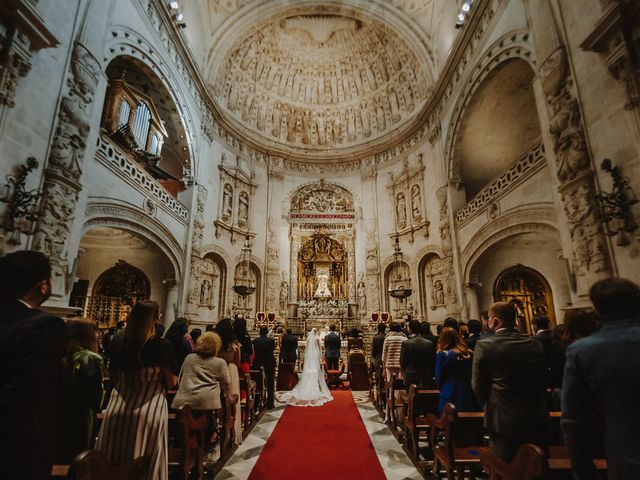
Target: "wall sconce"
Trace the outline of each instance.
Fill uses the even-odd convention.
[[[629,178],[622,176],[618,166],[613,166],[610,159],[604,159],[601,164],[601,169],[611,175],[613,184],[613,189],[611,193],[604,193],[594,196],[600,207],[599,218],[606,226],[606,234],[610,236],[619,235],[616,244],[619,246],[625,246],[630,243],[626,233],[632,233],[638,229],[638,226],[631,211],[631,206],[639,202],[629,184],[630,182]]]
[[[28,191],[25,188],[26,179],[29,173],[38,168],[39,164],[37,160],[33,157],[29,157],[25,165],[21,165],[18,175],[7,175],[5,184],[0,195],[0,202],[8,204],[1,227],[7,232],[12,232],[7,242],[16,246],[21,244],[21,234],[32,235],[35,231],[37,216],[37,207],[42,193],[40,189],[35,189]]]

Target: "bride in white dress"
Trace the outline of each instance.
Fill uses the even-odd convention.
[[[333,399],[326,382],[322,365],[322,357],[320,347],[320,341],[317,329],[313,328],[308,334],[304,358],[302,376],[293,390],[280,394],[278,400],[283,403],[295,406],[320,406],[332,400]]]

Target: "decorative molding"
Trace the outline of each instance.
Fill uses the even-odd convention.
[[[116,173],[121,178],[134,188],[152,196],[158,203],[163,208],[183,224],[186,225],[189,217],[189,212],[180,202],[173,197],[149,174],[140,166],[128,158],[126,154],[105,135],[100,135],[97,142],[96,159]]]
[[[538,143],[523,155],[510,167],[497,178],[486,186],[469,202],[456,215],[456,220],[459,227],[461,227],[481,212],[485,207],[489,206],[515,188],[525,180],[544,167],[546,163],[543,143]]]

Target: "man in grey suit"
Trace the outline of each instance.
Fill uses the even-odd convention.
[[[472,388],[478,398],[485,406],[485,427],[489,431],[490,446],[493,453],[505,461],[510,461],[520,445],[524,443],[533,443],[546,449],[548,442],[548,414],[545,403],[545,361],[544,350],[540,342],[519,333],[515,330],[516,320],[516,311],[513,303],[499,302],[490,306],[488,324],[494,335],[478,340],[473,358]]]
[[[569,451],[574,478],[578,480],[593,479],[597,476],[592,460],[592,438],[602,438],[602,433],[594,431],[594,425],[604,426],[604,444],[608,470],[607,475],[609,480],[640,479],[640,442],[637,437],[640,423],[640,287],[629,280],[618,278],[609,278],[597,282],[590,288],[590,297],[595,309],[601,315],[602,325],[599,331],[573,343],[567,348],[562,397],[562,415],[561,424],[566,445]]]
[[[341,339],[339,335],[336,331],[336,326],[332,324],[329,328],[330,328],[330,333],[326,335],[324,339],[325,353],[326,361],[328,370],[338,370],[339,361],[341,344]]]
[[[410,338],[402,343],[400,358],[400,364],[404,374],[404,384],[408,391],[411,384],[415,384],[419,388],[430,388],[433,384],[434,356],[434,347],[432,342],[420,336],[421,327],[420,322],[412,319],[409,323]]]

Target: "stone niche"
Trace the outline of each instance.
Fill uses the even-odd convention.
[[[373,19],[362,19],[345,11],[310,13],[274,18],[253,30],[229,49],[209,85],[224,110],[244,127],[278,144],[320,151],[330,148],[358,145],[387,134],[418,112],[424,103],[427,91],[427,76],[416,55],[398,35]]]

